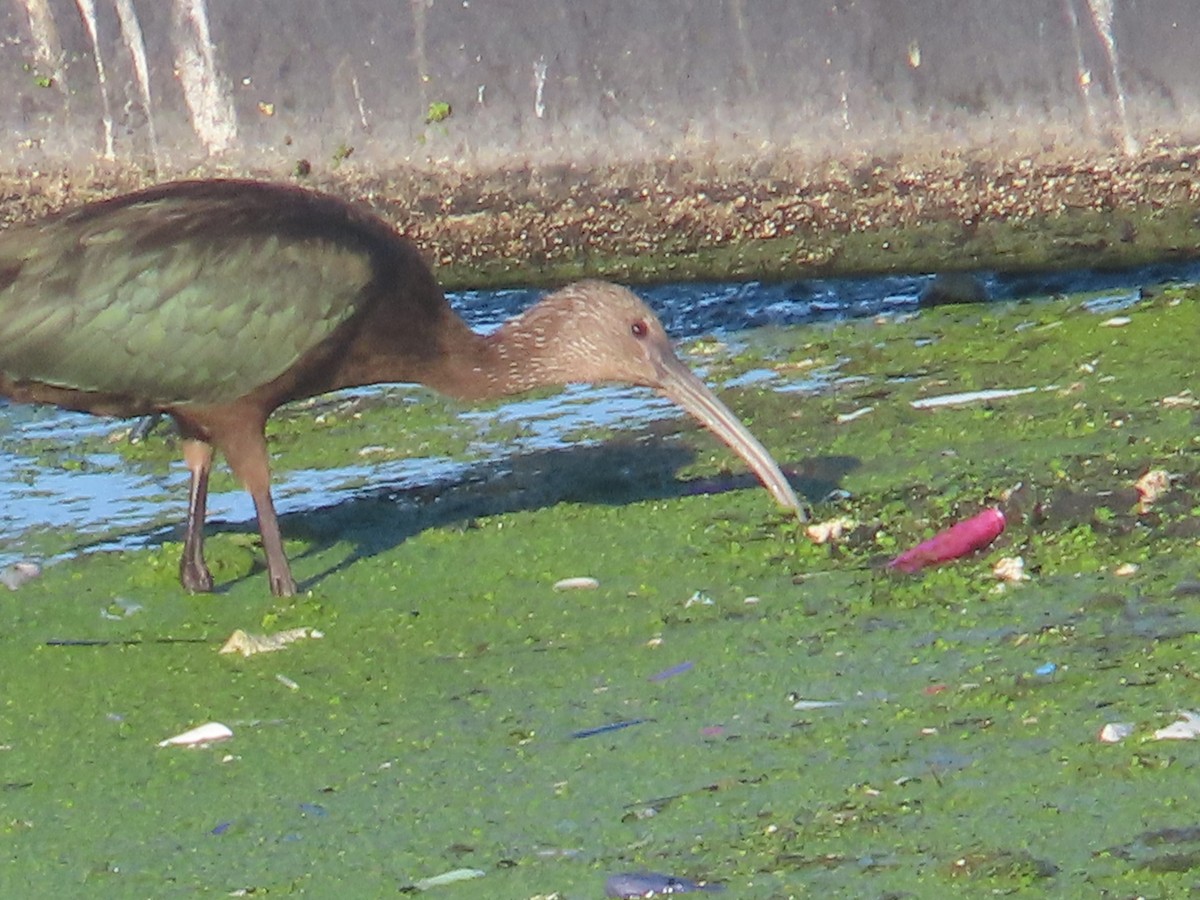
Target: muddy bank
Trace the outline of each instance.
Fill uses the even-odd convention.
[[[1163,140],[1132,154],[1048,147],[1035,154],[910,148],[893,154],[814,159],[785,155],[727,160],[670,157],[651,162],[588,167],[569,164],[502,169],[357,167],[351,160],[299,161],[275,171],[212,168],[178,173],[177,177],[252,176],[286,181],[328,191],[373,208],[418,243],[449,288],[552,282],[587,275],[641,282],[686,278],[776,278],[979,268],[1014,270],[1081,266],[1118,267],[1200,255],[1200,187],[1195,180],[1200,144]],[[83,175],[65,169],[10,172],[0,177],[0,217],[9,224],[152,183],[156,179],[130,167],[95,167]]]
[[[947,5],[899,5],[878,0],[704,3],[664,0],[653,8],[628,0],[449,3],[356,1],[336,13],[314,0],[241,4],[220,0],[178,0],[157,4],[17,0],[1,8],[0,84],[6,88],[0,216],[11,220],[179,176],[254,175],[311,184],[372,205],[418,241],[451,287],[552,282],[584,274],[633,281],[681,278],[791,277],[976,267],[1122,266],[1195,254],[1193,169],[1200,132],[1200,97],[1190,3],[1123,4],[1090,0],[969,0]]]

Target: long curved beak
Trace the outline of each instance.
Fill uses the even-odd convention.
[[[807,509],[798,499],[787,479],[769,453],[741,422],[684,363],[672,354],[663,354],[655,361],[659,382],[655,388],[696,418],[741,456],[780,505],[794,511],[801,521],[808,521]]]

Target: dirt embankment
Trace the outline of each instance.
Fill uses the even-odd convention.
[[[591,274],[637,282],[677,278],[796,277],[894,271],[934,271],[973,268],[1032,269],[1071,266],[1121,266],[1200,255],[1200,184],[1196,179],[1200,144],[1162,140],[1131,154],[1045,149],[1032,155],[984,151],[898,152],[892,155],[816,160],[788,157],[700,161],[678,158],[611,166],[529,166],[483,172],[446,169],[367,170],[344,165],[324,171],[299,163],[293,171],[261,172],[228,169],[181,173],[177,177],[259,177],[293,181],[370,206],[412,238],[438,267],[447,287],[545,283]],[[155,180],[136,170],[94,167],[90,170],[19,172],[0,175],[0,218],[7,223],[37,219],[56,210],[141,187]]]

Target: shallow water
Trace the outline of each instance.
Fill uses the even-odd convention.
[[[52,409],[0,405],[0,566],[24,557],[46,555],[44,536],[58,529],[74,529],[90,547],[135,547],[161,539],[185,514],[187,473],[179,461],[165,471],[130,464],[116,453],[76,453],[71,450],[83,436],[117,436],[128,424]],[[683,342],[710,334],[723,341],[719,354],[735,351],[741,331],[764,326],[785,326],[914,311],[932,275],[774,282],[660,284],[640,290],[674,338]],[[502,459],[513,453],[557,449],[579,441],[589,430],[640,429],[655,421],[680,416],[676,407],[643,389],[581,385],[547,397],[523,398],[483,411],[463,410],[461,420],[476,424],[485,438],[472,446],[473,462]],[[432,455],[388,460],[349,458],[340,467],[296,469],[277,474],[274,492],[281,514],[323,508],[358,494],[389,493],[460,477],[470,464],[459,459]],[[978,274],[991,299],[1006,300],[1079,293],[1096,312],[1105,312],[1136,300],[1145,286],[1200,280],[1200,264],[1155,266],[1124,272],[1083,271],[1032,275]],[[450,296],[452,304],[476,330],[489,331],[534,301],[539,292],[531,290],[464,291]],[[801,373],[786,378],[771,369],[755,369],[713,386],[718,389],[754,386],[784,393],[813,393],[829,387],[837,370]],[[244,491],[214,491],[210,496],[209,521],[250,522],[254,506]],[[28,450],[31,440],[61,448],[49,459]],[[694,355],[688,359],[703,377],[707,357]],[[501,428],[501,440],[487,440],[488,428]],[[520,426],[515,434],[501,426]]]

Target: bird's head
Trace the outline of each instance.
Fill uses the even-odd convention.
[[[602,281],[582,281],[553,292],[503,327],[497,337],[514,375],[512,383],[527,386],[581,382],[620,382],[653,388],[698,419],[744,459],[780,504],[803,514],[803,508],[773,458],[736,417],[677,356],[660,321],[644,302],[625,287]]]
[[[547,381],[558,383],[583,382],[616,382],[657,387],[662,379],[664,366],[680,365],[663,327],[657,317],[641,299],[622,286],[602,281],[583,281],[566,286],[545,297],[509,324],[530,363],[543,371]]]

